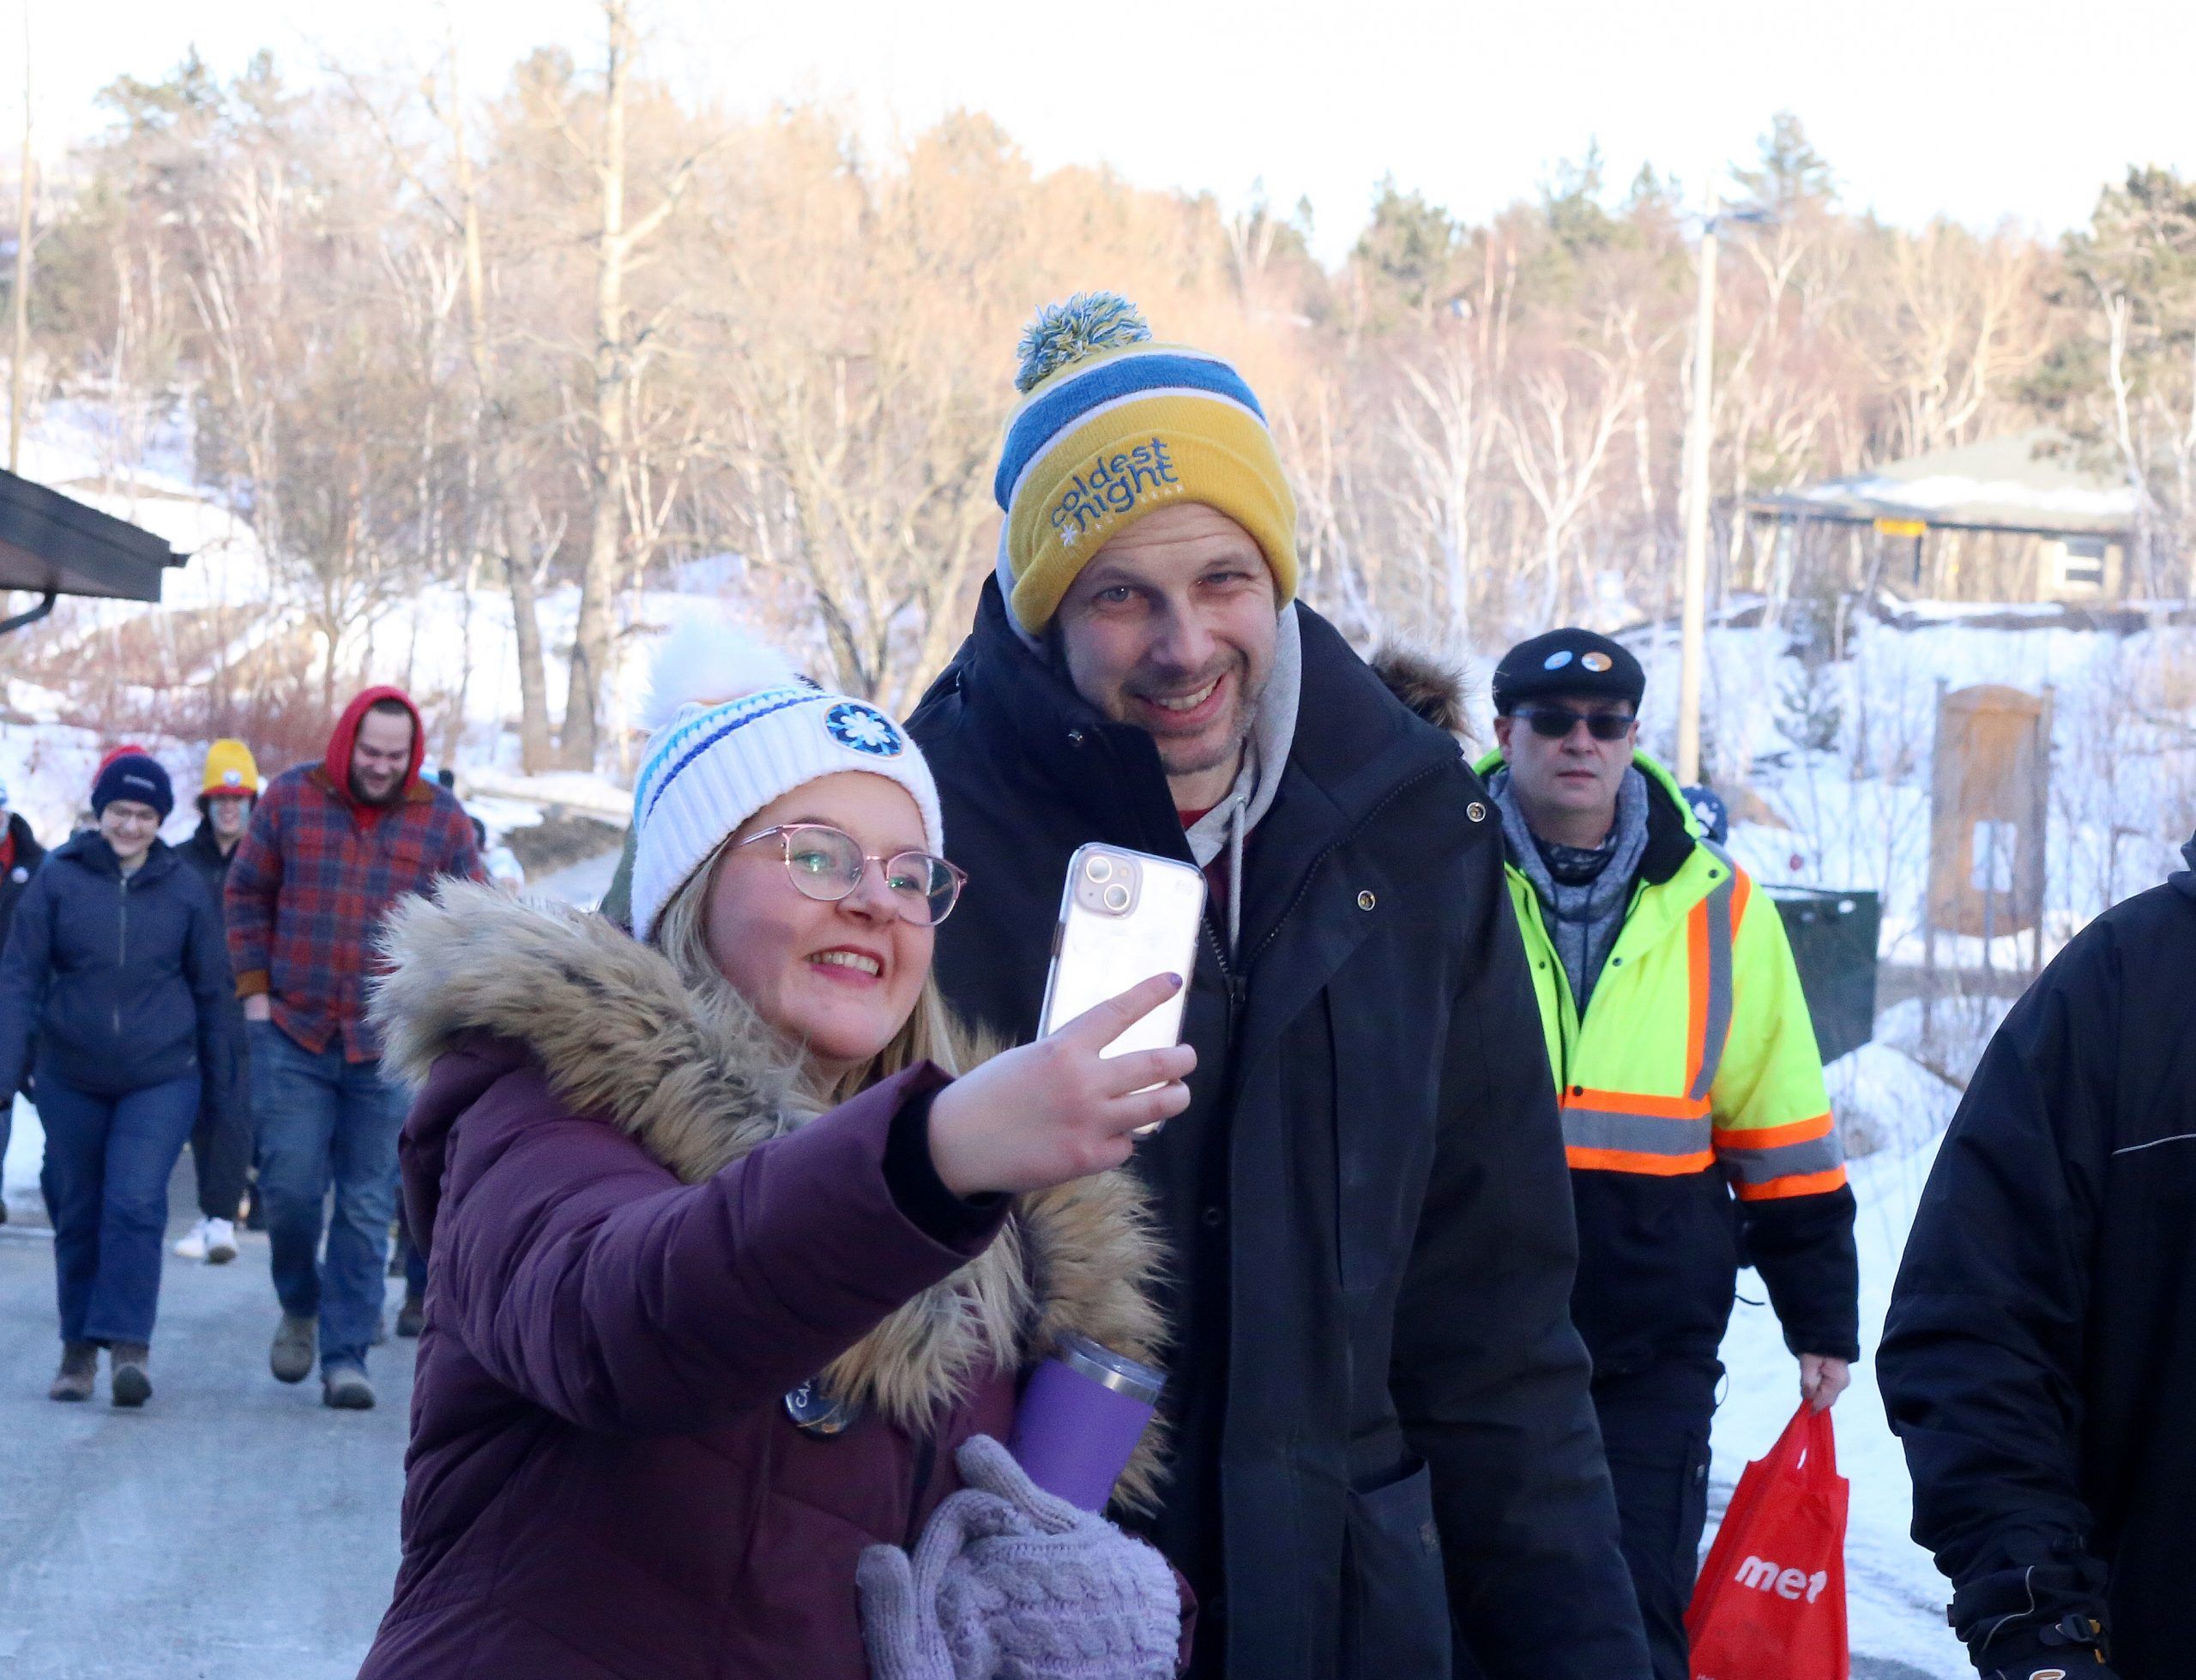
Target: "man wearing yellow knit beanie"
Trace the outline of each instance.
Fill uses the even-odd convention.
[[[208,1093],[203,1099],[190,1140],[201,1216],[173,1248],[179,1257],[223,1265],[238,1254],[234,1226],[246,1189],[253,1143],[248,1083],[248,1052],[241,1004],[232,998],[231,1046],[236,1057],[223,1101]],[[178,851],[182,859],[199,874],[217,907],[225,907],[225,889],[229,867],[260,793],[260,778],[252,753],[243,741],[226,738],[212,743],[204,764],[198,828]]]
[[[1216,355],[1155,340],[1132,304],[1100,292],[1043,310],[1029,329],[994,485],[1003,516],[997,565],[969,638],[909,724],[932,768],[967,889],[938,947],[937,975],[959,1010],[1017,1039],[1034,1033],[1069,857],[1093,840],[1194,862],[1213,888],[1183,1028],[1199,1056],[1190,1110],[1138,1147],[1171,1259],[1173,1484],[1143,1527],[1188,1580],[1201,1605],[1192,1674],[1282,1680],[1463,1675],[1633,1680],[1649,1670],[1568,1301],[1576,1254],[1566,1169],[1532,994],[1505,888],[1499,820],[1451,738],[1415,718],[1324,620],[1296,601],[1295,507],[1262,406],[1238,371]]]

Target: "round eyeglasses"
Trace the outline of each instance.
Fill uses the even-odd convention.
[[[943,922],[953,909],[967,877],[964,871],[947,860],[920,851],[902,852],[884,858],[865,853],[860,842],[841,829],[820,823],[798,823],[769,828],[736,844],[743,847],[775,838],[781,842],[784,866],[795,888],[811,900],[833,903],[848,898],[858,888],[870,864],[878,864],[902,919],[917,925],[934,926]]]

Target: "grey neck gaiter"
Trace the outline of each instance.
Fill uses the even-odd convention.
[[[1646,846],[1648,792],[1644,774],[1634,767],[1620,782],[1614,819],[1608,838],[1596,848],[1561,847],[1565,865],[1560,880],[1553,871],[1517,802],[1507,768],[1497,772],[1487,785],[1502,813],[1506,851],[1532,884],[1581,1020],[1584,1016],[1592,991],[1623,926],[1633,881]],[[1599,870],[1590,870],[1588,852],[1606,854]]]

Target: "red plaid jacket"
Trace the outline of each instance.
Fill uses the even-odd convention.
[[[295,1044],[318,1054],[340,1035],[347,1062],[377,1060],[381,1048],[365,1017],[365,993],[380,921],[391,903],[404,894],[428,892],[443,876],[480,878],[483,872],[469,820],[452,795],[438,786],[410,778],[396,803],[381,807],[359,805],[339,797],[324,766],[314,764],[287,770],[268,782],[233,858],[225,895],[228,945],[239,997],[270,992],[274,1021]]]

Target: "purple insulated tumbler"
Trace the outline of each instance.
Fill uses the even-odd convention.
[[[1035,1484],[1088,1512],[1102,1513],[1149,1419],[1164,1384],[1164,1374],[1072,1333],[1061,1335],[1054,1356],[1039,1367],[1024,1387],[1008,1449]]]

